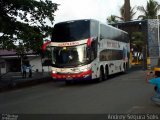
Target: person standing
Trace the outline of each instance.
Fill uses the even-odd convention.
[[[29,76],[31,79],[32,75],[32,67],[29,63]]]
[[[27,67],[24,63],[22,66],[22,77],[25,78],[26,78],[26,71]]]

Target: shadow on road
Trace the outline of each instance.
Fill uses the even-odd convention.
[[[65,82],[56,82],[51,78],[50,74],[35,73],[32,78],[22,79],[18,72],[17,75],[15,73],[11,73],[7,75],[6,75],[7,77],[5,78],[5,75],[3,79],[1,79],[0,84],[0,92],[8,91],[13,90],[20,89],[41,84],[43,84],[49,82],[53,82],[55,87],[77,87],[77,86],[79,87],[84,86],[82,87],[86,86],[102,83],[105,81],[111,80],[115,78],[116,77],[126,74],[136,71],[143,70],[143,66],[141,65],[136,65],[132,66],[126,73],[119,73],[112,75],[109,76],[109,79],[105,80],[101,82],[97,82],[96,80],[92,81],[94,80],[84,81],[72,81],[66,84]]]

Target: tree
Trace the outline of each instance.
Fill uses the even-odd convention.
[[[124,10],[123,12],[124,16],[123,19],[124,17],[124,21],[130,21],[131,20],[130,16],[131,18],[131,12],[130,11],[131,9],[130,4],[130,0],[124,0],[124,8],[123,6]]]
[[[2,34],[0,37],[0,48],[7,49],[16,49],[17,51],[18,52],[23,53],[33,49],[34,52],[38,52],[40,51],[40,47],[42,44],[43,37],[51,32],[51,27],[46,24],[46,21],[51,22],[49,23],[53,24],[54,18],[54,13],[58,8],[58,4],[52,2],[48,0],[39,0],[41,1],[33,0],[0,0],[0,24],[1,22],[0,29],[0,33]],[[16,42],[19,45],[15,45]]]
[[[132,20],[134,16],[136,13],[137,12],[134,12],[135,7],[132,8],[130,7],[129,6],[129,12],[126,13],[125,11],[128,11],[128,10],[125,10],[125,5],[123,5],[120,9],[120,16],[121,14],[120,18],[119,16],[120,20],[124,21],[128,21]]]
[[[147,4],[146,7],[142,6],[138,6],[137,8],[139,11],[143,13],[143,14],[138,17],[138,18],[147,19],[153,19],[157,18],[157,13],[160,9],[160,8],[157,1],[153,0],[149,0],[148,2],[147,0]]]
[[[120,12],[120,16],[112,15],[111,16],[107,18],[107,22],[110,23],[117,23],[119,21],[128,21],[132,20],[134,16],[136,13],[137,12],[134,12],[135,7],[131,8],[130,5],[130,0],[125,0],[124,6],[123,4],[119,10]]]
[[[117,17],[113,15],[111,15],[111,16],[107,18],[107,20],[109,24],[113,24],[118,22],[117,18],[116,20]]]

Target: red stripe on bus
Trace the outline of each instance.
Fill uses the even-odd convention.
[[[84,75],[89,75],[93,72],[90,70],[88,70],[88,71],[76,74],[62,74],[52,73],[52,77],[57,78],[80,78],[86,76]]]

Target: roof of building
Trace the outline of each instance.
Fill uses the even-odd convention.
[[[0,56],[13,56],[18,55],[16,51],[14,50],[10,50],[0,49]],[[24,54],[27,55],[36,54],[31,51],[28,52]]]
[[[140,24],[148,21],[146,20],[136,20],[132,21],[120,22],[112,24],[109,25],[131,25]]]

